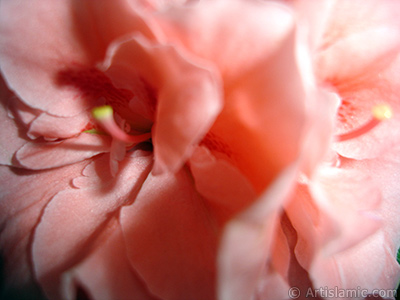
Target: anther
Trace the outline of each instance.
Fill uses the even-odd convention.
[[[362,126],[349,132],[342,134],[337,135],[336,134],[335,139],[337,142],[341,142],[353,139],[358,137],[368,132],[374,128],[383,121],[391,118],[392,116],[392,112],[391,108],[387,105],[383,104],[384,105],[377,105],[373,107],[372,112],[372,119]]]
[[[92,115],[107,132],[114,138],[121,141],[131,144],[137,144],[141,142],[145,141],[151,138],[151,133],[146,133],[139,135],[130,135],[123,131],[116,123],[113,116],[113,110],[111,106],[105,105],[106,106],[97,107],[92,110]]]

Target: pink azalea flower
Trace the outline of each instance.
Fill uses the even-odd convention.
[[[321,287],[393,289],[400,275],[395,256],[399,246],[397,214],[393,203],[398,197],[394,175],[397,167],[398,133],[389,129],[399,123],[396,79],[398,39],[397,4],[388,1],[378,10],[370,9],[376,1],[370,0],[361,13],[361,3],[295,1],[219,0],[207,1],[163,0],[71,1],[34,0],[30,1],[1,1],[0,6],[0,64],[3,80],[0,91],[2,121],[0,152],[1,225],[0,244],[5,263],[6,295],[30,298],[43,295],[50,299],[260,299],[287,299],[290,287],[300,288],[300,292]],[[374,116],[369,110],[383,103],[392,108]],[[375,47],[360,48],[371,35],[377,40]],[[394,116],[387,121],[381,122],[390,111]]]
[[[271,217],[265,226],[272,233],[288,186],[293,185],[295,172],[301,167],[311,170],[324,153],[330,136],[330,111],[332,100],[329,94],[317,90],[311,75],[297,63],[295,45],[295,24],[289,7],[276,3],[235,0],[203,1],[63,1],[38,0],[34,1],[2,1],[0,12],[0,65],[4,82],[1,87],[1,112],[4,123],[1,129],[1,247],[5,262],[7,296],[33,297],[42,293],[50,299],[73,299],[83,297],[94,299],[203,299],[225,298],[242,286],[242,296],[252,292],[252,280],[257,273],[253,266],[245,266],[250,276],[237,286],[229,282],[241,273],[224,267],[225,259],[231,266],[231,250],[219,249],[225,225],[267,190],[260,203],[269,203],[262,211]],[[268,257],[273,234],[265,236],[266,245],[258,250],[263,257]],[[313,155],[302,155],[305,145],[313,146]],[[250,216],[250,221],[263,222],[256,216]],[[234,234],[234,238],[242,238],[241,232]],[[273,183],[278,177],[278,188]]]

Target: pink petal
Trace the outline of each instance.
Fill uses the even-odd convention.
[[[334,149],[343,156],[358,159],[364,159],[377,157],[391,145],[387,141],[397,144],[398,140],[391,137],[392,132],[400,126],[400,106],[397,100],[400,83],[397,78],[400,66],[400,59],[398,55],[400,47],[400,22],[398,16],[400,12],[400,5],[395,1],[383,1],[370,0],[366,1],[335,1],[325,13],[325,20],[315,56],[315,67],[320,81],[334,87],[342,99],[342,104],[338,113],[338,135],[360,127],[370,120],[372,115],[371,111],[374,105],[385,103],[391,105],[395,115],[392,120],[388,121],[360,137],[353,140],[335,144]],[[308,16],[320,15],[319,11],[309,8]],[[372,46],[365,48],[367,44]]]
[[[253,188],[245,177],[234,167],[224,160],[215,158],[205,147],[197,147],[189,161],[191,173],[194,179],[196,189],[208,202],[212,207],[214,213],[222,224],[247,207],[256,199],[256,194]]]
[[[330,168],[323,168],[315,179],[309,182],[309,189],[304,185],[300,185],[296,193],[296,197],[291,201],[286,210],[291,221],[298,234],[298,243],[296,247],[296,256],[301,266],[308,270],[317,256],[328,257],[352,247],[362,241],[381,227],[381,219],[378,213],[378,209],[381,199],[379,189],[369,177],[359,172]]]
[[[215,64],[228,85],[233,84],[237,79],[242,77],[255,68],[280,47],[293,25],[293,17],[290,10],[285,6],[275,2],[230,0],[218,0],[214,1],[195,1],[186,5],[171,6],[154,15],[148,16],[149,19],[154,18],[154,31],[159,30],[158,39],[180,46],[191,53]]]
[[[34,235],[32,252],[35,274],[50,299],[59,299],[62,292],[61,288],[62,280],[61,273],[72,266],[90,252],[90,245],[102,231],[106,229],[107,222],[113,214],[118,210],[121,205],[133,200],[150,170],[151,166],[151,156],[139,156],[131,158],[127,157],[124,161],[117,177],[112,177],[109,171],[109,156],[105,155],[94,160],[84,171],[84,176],[74,179],[74,185],[81,188],[67,190],[57,194],[46,207],[42,217]]]
[[[352,160],[343,160],[343,168],[354,168],[370,177],[374,178],[375,184],[379,185],[383,199],[380,212],[383,220],[383,230],[386,234],[389,240],[393,241],[395,247],[391,250],[395,253],[400,246],[400,238],[399,234],[400,226],[400,220],[399,216],[400,212],[400,207],[398,204],[398,200],[400,196],[399,178],[400,160],[400,146],[398,145],[389,150],[378,158],[373,160],[366,160],[362,161]]]
[[[350,3],[346,1],[340,0],[334,3],[331,7],[325,23],[324,34],[321,38],[316,60],[317,64],[317,71],[322,80],[338,83],[344,83],[347,81],[366,76],[366,71],[372,75],[386,66],[396,55],[397,50],[400,46],[400,39],[398,34],[400,29],[400,23],[398,16],[400,9],[400,4],[389,0],[379,1],[375,0],[361,1],[357,0]],[[345,62],[350,62],[345,64],[337,64],[338,61]],[[367,44],[371,44],[371,47],[363,47]]]
[[[125,74],[135,80],[137,76],[132,76],[131,70],[135,70],[149,86],[157,90],[158,94],[156,120],[153,131],[153,141],[155,148],[155,172],[176,171],[191,154],[193,144],[198,143],[209,129],[220,110],[222,102],[220,81],[214,70],[188,57],[171,46],[153,44],[141,37],[135,37],[130,39],[114,43],[110,49],[108,62],[105,67],[114,69],[112,73]]]
[[[226,104],[221,114],[212,128],[211,133],[219,138],[219,143],[227,145],[224,150],[245,176],[250,179],[257,192],[261,193],[282,169],[298,157],[300,149],[300,143],[305,123],[305,93],[300,75],[293,56],[293,41],[294,36],[290,34],[282,45],[281,49],[260,63],[232,86],[226,91]]]
[[[75,177],[78,176],[87,163],[83,163],[71,165],[66,167],[54,169],[51,171],[33,172],[14,168],[4,167],[0,167],[0,223],[1,225],[0,244],[5,260],[5,264],[4,269],[6,277],[6,287],[18,290],[23,290],[33,285],[34,279],[30,261],[30,247],[32,239],[32,234],[41,216],[43,208],[54,195],[60,191],[70,188],[70,180]]]
[[[330,257],[319,256],[313,264],[310,273],[316,286],[337,286],[349,289],[360,287],[370,289],[392,290],[397,286],[400,275],[400,268],[396,260],[396,255],[400,245],[399,231],[400,227],[398,198],[399,200],[400,193],[398,182],[398,172],[400,165],[399,157],[400,149],[398,146],[391,149],[382,155],[377,159],[360,161],[343,159],[342,168],[362,172],[364,176],[369,176],[374,180],[362,186],[363,190],[372,185],[378,185],[382,193],[382,201],[379,212],[382,219],[382,225],[379,231],[353,247]],[[360,188],[354,188],[354,192],[360,190]],[[360,231],[360,227],[357,227],[356,232]],[[369,198],[366,197],[363,202]]]
[[[108,152],[110,148],[110,138],[107,136],[95,134],[83,133],[75,137],[57,142],[33,142],[27,143],[20,149],[16,152],[16,158],[21,165],[27,168],[37,170],[57,167],[81,161],[94,156],[100,153]]]
[[[20,124],[23,127],[28,127],[31,122],[41,114],[41,111],[34,109],[31,108],[25,104],[19,99],[15,96],[12,97],[8,99],[4,99],[9,112],[8,113],[10,118],[15,119],[19,125]]]
[[[141,279],[131,267],[128,259],[121,229],[117,220],[112,220],[103,234],[104,236],[91,254],[87,257],[75,268],[71,271],[76,279],[85,289],[92,299],[100,300],[121,299],[156,300],[156,298],[150,295]]]
[[[90,120],[89,115],[86,111],[72,117],[58,117],[52,116],[46,113],[40,114],[31,124],[28,132],[28,136],[34,139],[41,136],[52,139],[60,139],[72,137],[82,132]]]
[[[261,274],[262,278],[258,288],[257,295],[255,299],[263,300],[282,299],[287,299],[288,295],[289,287],[288,283],[277,273],[269,272],[265,272]]]
[[[389,241],[385,239],[383,233],[378,233],[365,240],[361,243],[352,248],[331,257],[319,257],[310,271],[310,275],[313,281],[315,288],[326,287],[333,289],[336,287],[340,289],[350,290],[364,289],[371,293],[376,290],[384,291],[388,293],[387,299],[392,299],[389,294],[394,295],[400,274],[400,267],[395,258],[395,254],[390,249],[391,246]],[[344,297],[345,300],[356,299],[364,299],[364,297]],[[326,298],[329,299],[337,299],[335,298]]]
[[[218,291],[219,299],[226,300],[234,300],[251,299],[256,292],[258,285],[262,283],[263,279],[261,276],[267,263],[271,256],[273,250],[274,232],[277,226],[280,211],[283,204],[288,198],[292,190],[298,166],[294,165],[281,174],[260,199],[230,222],[225,228],[218,256],[218,264],[219,268],[218,279],[219,287]]]
[[[153,18],[165,34],[164,39],[180,47],[188,52],[215,64],[220,72],[224,81],[225,107],[211,129],[211,135],[216,146],[212,151],[224,153],[252,183],[260,194],[279,172],[298,156],[300,132],[304,129],[304,102],[306,98],[302,75],[294,54],[293,16],[287,8],[276,3],[255,1],[205,1],[193,3],[176,9],[166,10]]]
[[[132,205],[121,208],[121,223],[127,248],[128,257],[132,267],[146,283],[151,293],[165,300],[191,299],[196,300],[215,299],[215,261],[217,238],[218,231],[214,220],[204,200],[195,190],[190,176],[186,169],[174,174],[165,174],[157,176],[150,175],[144,184],[136,200]]]
[[[86,99],[80,98],[81,94],[74,89],[58,84],[58,77],[60,72],[74,64],[87,65],[92,62],[90,55],[80,42],[76,34],[77,28],[73,28],[73,10],[71,1],[34,0],[27,3],[23,1],[6,1],[1,3],[0,18],[0,64],[5,79],[8,84],[27,105],[59,116],[74,116],[91,105]]]
[[[13,160],[15,152],[25,144],[27,140],[20,136],[19,126],[17,125],[17,121],[10,118],[8,114],[6,104],[2,101],[0,104],[0,118],[1,122],[0,133],[0,164],[7,165],[12,165],[14,164]],[[4,98],[2,88],[0,85],[0,99],[3,100]]]
[[[103,59],[109,44],[118,38],[133,32],[139,32],[150,39],[155,39],[154,34],[148,23],[146,18],[143,18],[139,12],[142,5],[139,0],[116,0],[112,1],[104,0],[98,1],[75,1],[73,4],[76,25],[79,30],[79,40],[96,58],[99,61]],[[142,1],[147,3],[147,0]]]
[[[400,104],[397,100],[400,95],[398,92],[400,88],[400,81],[397,80],[397,75],[400,70],[400,55],[386,69],[362,83],[357,87],[350,87],[342,92],[342,104],[339,111],[339,120],[337,133],[345,133],[353,129],[361,126],[368,122],[371,118],[373,106],[384,103],[389,105],[393,112],[393,117],[383,122],[369,132],[353,140],[334,144],[333,149],[343,156],[358,159],[367,159],[379,157],[383,153],[394,146],[399,143],[400,113]]]

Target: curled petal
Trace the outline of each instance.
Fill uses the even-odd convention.
[[[48,139],[60,139],[69,138],[75,136],[83,131],[90,120],[88,113],[85,111],[81,113],[72,117],[57,117],[44,113],[40,114],[35,120],[33,120],[29,127],[28,136],[33,139],[39,137],[44,137]]]
[[[192,153],[192,146],[204,136],[214,121],[222,106],[222,99],[221,84],[218,76],[214,71],[190,59],[170,45],[161,45],[153,44],[142,37],[138,36],[127,40],[114,43],[110,48],[109,59],[105,67],[110,75],[117,73],[131,75],[133,69],[137,71],[149,86],[157,90],[157,105],[156,120],[153,130],[153,141],[155,148],[155,172],[176,171]]]

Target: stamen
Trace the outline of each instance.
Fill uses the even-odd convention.
[[[391,118],[392,116],[392,112],[391,108],[387,105],[383,104],[384,105],[378,105],[374,106],[372,110],[372,114],[373,118],[368,122],[362,126],[350,132],[334,136],[337,142],[341,142],[353,139],[358,137],[368,132],[374,128],[383,121]]]
[[[116,123],[113,116],[113,110],[111,106],[105,105],[106,106],[97,107],[92,110],[93,117],[97,120],[104,129],[114,138],[120,141],[137,144],[141,142],[145,141],[151,138],[151,133],[147,133],[133,136],[128,134],[121,129]]]

